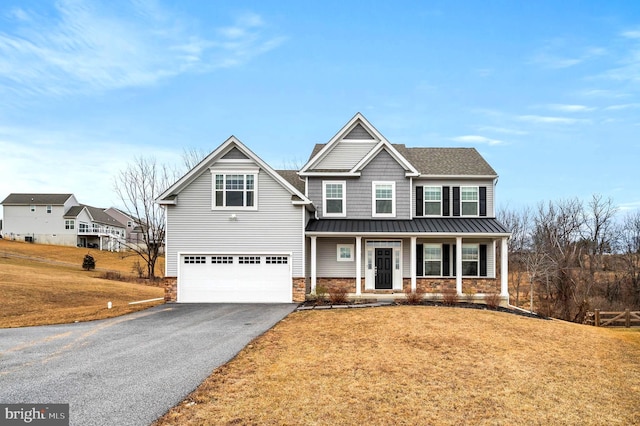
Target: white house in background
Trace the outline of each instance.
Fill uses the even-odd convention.
[[[508,303],[508,270],[506,245],[510,232],[495,219],[495,189],[498,175],[474,148],[413,148],[391,143],[358,112],[328,143],[315,146],[307,163],[298,171],[275,171],[236,138],[232,136],[156,200],[166,209],[166,277],[170,278],[165,299],[181,302],[284,302],[301,301],[319,287],[344,289],[354,297],[421,289],[430,297],[440,297],[446,291],[472,295],[479,299],[488,294],[499,294],[503,303]]]
[[[56,194],[12,193],[2,201],[4,212],[4,217],[2,234],[4,238],[36,243],[73,246],[97,248],[104,250],[119,250],[126,237],[126,226],[107,213],[105,209],[80,204],[73,194]]]

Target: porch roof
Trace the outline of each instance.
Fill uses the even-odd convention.
[[[476,234],[480,236],[509,236],[510,232],[494,218],[463,218],[459,217],[447,218],[416,218],[412,220],[368,220],[346,219],[325,219],[321,220],[313,219],[306,225],[306,234],[311,235],[320,235],[324,234],[331,235],[345,234],[352,235],[379,234],[400,234],[417,236],[422,235],[471,235]]]

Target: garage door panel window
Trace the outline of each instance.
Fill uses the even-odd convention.
[[[185,256],[184,259],[184,263],[187,264],[205,264],[206,262],[206,256]]]
[[[260,256],[239,256],[238,263],[241,264],[260,264],[261,260]]]
[[[253,209],[257,206],[255,204],[256,181],[256,174],[235,174],[217,173],[214,177],[214,208],[244,208]]]
[[[266,256],[265,261],[266,264],[288,264],[288,258],[285,256]]]
[[[214,264],[233,264],[233,257],[231,256],[212,256],[211,263]]]

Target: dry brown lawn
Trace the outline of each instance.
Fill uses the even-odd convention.
[[[391,425],[628,425],[640,423],[640,331],[604,329],[562,322],[532,319],[499,312],[454,308],[397,306],[381,308],[295,312],[245,348],[234,360],[218,369],[190,396],[158,421],[156,425]]]
[[[85,271],[81,268],[83,256],[87,253],[87,249],[12,242],[0,239],[0,328],[52,324],[99,319],[117,316],[147,308],[164,302],[159,301],[129,306],[129,302],[158,298],[163,296],[163,288],[97,278],[103,271]],[[96,258],[96,266],[126,274],[131,274],[132,257],[122,258],[121,254],[91,250],[91,254]],[[108,301],[112,302],[113,309],[107,309]],[[29,258],[15,257],[15,254]]]

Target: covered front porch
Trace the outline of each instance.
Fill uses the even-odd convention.
[[[346,289],[350,297],[403,297],[406,291],[422,291],[427,299],[439,299],[446,293],[454,292],[460,297],[480,299],[487,294],[499,294],[500,298],[508,303],[508,274],[507,241],[510,235],[495,219],[481,218],[447,219],[436,218],[407,221],[385,220],[331,220],[311,221],[306,230],[308,248],[309,294],[315,294],[319,286],[328,291],[337,288]]]

